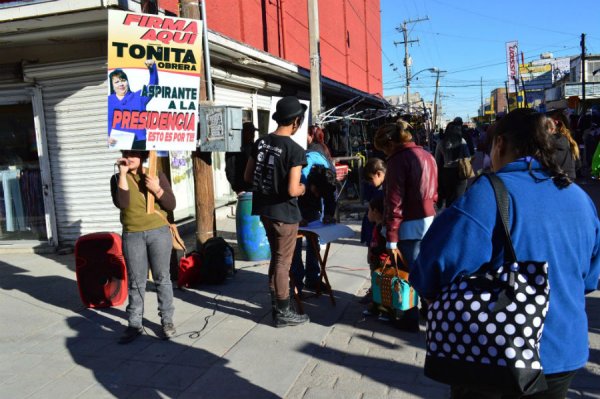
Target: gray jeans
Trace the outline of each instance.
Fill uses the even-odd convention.
[[[162,324],[173,323],[174,308],[173,303],[173,290],[170,275],[170,261],[172,246],[172,238],[168,225],[155,229],[141,232],[123,233],[123,251],[127,266],[129,285],[129,298],[126,310],[129,318],[129,327],[141,327],[144,308],[144,297],[148,273],[148,264],[150,266],[158,297],[158,309]]]

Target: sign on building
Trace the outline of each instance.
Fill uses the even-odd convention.
[[[539,90],[551,87],[553,82],[552,73],[552,63],[540,64],[527,63],[519,66],[519,73],[524,85],[524,90]]]
[[[518,73],[518,42],[516,41],[506,42],[507,73],[508,81],[508,89],[509,93],[513,93],[517,91],[518,81],[519,76]]]
[[[108,76],[109,80],[108,107],[108,142],[111,149],[166,150],[196,150],[200,74],[199,64],[202,56],[201,42],[201,21],[188,19],[142,14],[109,9],[108,54]]]

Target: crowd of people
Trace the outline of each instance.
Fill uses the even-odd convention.
[[[402,118],[380,126],[373,137],[373,144],[386,158],[370,158],[363,171],[365,181],[374,187],[367,211],[369,234],[367,259],[373,273],[391,260],[408,274],[408,280],[420,297],[420,306],[397,312],[374,303],[367,293],[365,315],[374,315],[385,321],[392,320],[399,329],[419,332],[419,319],[428,313],[428,306],[444,288],[460,276],[476,273],[483,264],[491,270],[502,265],[505,248],[498,220],[493,187],[487,179],[467,176],[461,172],[461,163],[470,162],[476,175],[493,172],[505,185],[509,194],[509,228],[517,257],[548,262],[551,306],[548,311],[539,348],[541,362],[547,382],[547,390],[532,396],[538,398],[563,398],[576,371],[584,366],[588,357],[587,321],[584,296],[597,288],[600,271],[600,224],[593,202],[574,181],[580,161],[579,148],[562,113],[541,114],[529,109],[515,109],[491,126],[475,131],[466,129],[460,117],[448,124],[433,146],[426,148],[415,143],[412,125]],[[302,239],[298,238],[298,226],[312,222],[335,223],[335,166],[320,127],[310,126],[306,151],[291,138],[302,125],[306,107],[294,97],[285,97],[278,102],[273,117],[278,126],[275,131],[251,143],[255,128],[251,123],[244,124],[245,138],[242,162],[230,161],[235,173],[228,175],[236,192],[253,191],[253,214],[261,217],[271,249],[268,282],[273,322],[276,327],[295,326],[309,322],[309,316],[296,311],[292,295],[293,290],[314,289],[321,283],[315,249],[307,245],[306,260],[302,260]],[[119,172],[112,182],[113,200],[120,209],[124,232],[124,246],[129,276],[129,325],[121,341],[129,342],[141,333],[143,294],[149,261],[158,291],[160,313],[166,338],[174,334],[172,292],[168,271],[168,258],[159,253],[170,253],[170,239],[165,215],[175,207],[175,199],[164,176],[148,178],[141,165],[144,155],[135,151],[126,151],[118,161]],[[452,398],[505,398],[472,386],[452,385]],[[157,198],[157,214],[146,214],[141,193],[147,189]]]

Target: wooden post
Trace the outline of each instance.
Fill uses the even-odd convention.
[[[149,151],[148,163],[149,163],[147,174],[148,176],[153,177],[157,175],[157,154],[155,150],[151,150],[153,151]],[[147,204],[147,213],[149,214],[154,213],[155,198],[154,195],[147,191],[146,196],[147,196],[146,200]]]
[[[214,236],[215,211],[213,173],[211,156],[211,152],[201,152],[197,150],[192,155],[193,161],[195,188],[196,222],[196,227],[197,231],[196,236],[198,249],[206,240]],[[200,19],[200,13],[197,0],[181,0],[182,17],[193,19]],[[203,57],[199,60],[201,72],[200,101],[206,101],[208,97],[207,92],[211,88],[207,88],[205,77],[210,71],[206,72]]]
[[[148,176],[153,177],[157,175],[157,155],[155,150],[151,150],[153,151],[149,151],[148,163],[149,163],[147,174]],[[157,4],[155,0],[142,0],[141,5],[142,13],[154,14],[158,14],[158,9]],[[146,193],[147,211],[148,214],[154,213],[155,198],[154,195],[149,192]]]

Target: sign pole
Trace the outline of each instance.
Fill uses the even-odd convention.
[[[215,213],[214,190],[213,176],[211,152],[203,152],[198,149],[192,155],[193,160],[195,191],[196,225],[196,245],[198,249],[202,244],[215,235]],[[194,19],[201,19],[199,7],[197,0],[181,0],[182,17]],[[200,101],[206,102],[209,97],[208,93],[213,88],[207,86],[208,78],[201,79],[200,92]],[[203,41],[204,45],[205,59],[209,60],[207,55],[208,49],[208,45],[206,22],[205,2],[202,1],[203,12],[204,16],[203,23],[203,35],[206,39]],[[201,74],[204,77],[210,75],[210,65],[199,59]]]
[[[157,174],[157,154],[155,150],[149,151],[148,164],[148,168],[147,175],[154,178]],[[143,13],[154,14],[158,14],[158,9],[155,1],[147,0],[143,0],[141,6]],[[146,193],[147,214],[151,214],[154,213],[155,203],[155,196],[148,191]]]

